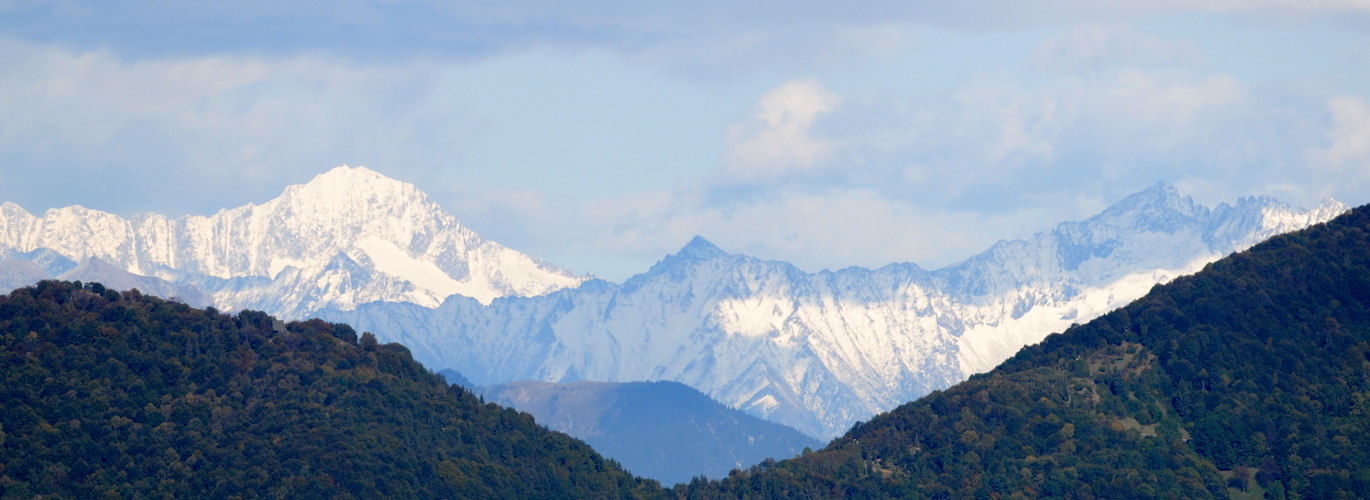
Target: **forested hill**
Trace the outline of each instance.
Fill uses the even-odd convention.
[[[1027,348],[993,371],[860,424],[824,449],[790,461],[762,464],[717,483],[696,482],[678,492],[683,497],[848,497],[1105,498],[1165,497],[1174,498],[1370,498],[1370,214],[1364,206],[1329,223],[1277,238],[1210,265],[1198,274],[1157,288],[1131,305]]]
[[[257,311],[230,315],[92,284],[49,281],[0,298],[0,498],[28,498],[41,495],[74,498],[170,496],[180,498],[272,497],[277,498],[622,498],[662,496],[657,483],[635,479],[579,441],[536,425],[530,416],[490,404],[426,371],[398,344],[379,345],[369,333],[359,339],[351,327],[314,320],[284,325]]]

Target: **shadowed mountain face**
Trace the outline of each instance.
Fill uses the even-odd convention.
[[[718,483],[695,482],[683,494],[705,497],[991,497],[1125,498],[1140,497],[1201,498],[1245,494],[1255,498],[1365,498],[1370,489],[1370,208],[1361,207],[1327,224],[1276,238],[1206,267],[1202,272],[1159,287],[1133,304],[1026,348],[994,370],[860,424],[824,450],[782,463],[768,463]]]
[[[719,478],[736,468],[744,468],[765,460],[795,456],[806,448],[819,447],[821,443],[793,429],[728,408],[687,386],[673,382],[646,382],[626,383],[580,382],[561,384],[542,382],[518,382],[487,387],[482,392],[490,401],[531,413],[541,424],[584,440],[602,454],[619,462],[632,473],[668,484],[682,483],[699,476]]]

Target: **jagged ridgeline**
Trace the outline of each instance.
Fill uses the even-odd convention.
[[[132,498],[157,495],[184,498],[268,497],[307,498],[626,498],[662,495],[655,482],[635,479],[579,441],[536,425],[530,416],[485,403],[462,388],[450,386],[411,359],[407,349],[397,344],[379,345],[371,334],[357,335],[351,327],[316,320],[284,324],[261,312],[230,315],[93,284],[47,281],[0,298],[0,497]]]
[[[681,494],[693,497],[827,497],[1038,498],[1206,498],[1370,498],[1370,214],[1363,206],[1329,223],[1277,238],[1208,266],[1200,273],[1157,288],[1133,304],[1027,348],[995,370],[862,423],[821,451],[780,463],[768,462],[718,483],[696,482]]]

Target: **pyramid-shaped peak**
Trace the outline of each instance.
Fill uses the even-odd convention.
[[[355,188],[362,186],[389,186],[393,187],[402,186],[413,187],[410,184],[393,179],[366,167],[342,165],[316,176],[304,185],[311,187],[334,188],[350,187]]]
[[[84,259],[74,268],[59,276],[60,279],[73,279],[76,277],[94,275],[127,274],[128,272],[123,269],[95,256],[89,256]]]
[[[357,178],[361,179],[372,178],[389,178],[382,174],[364,166],[352,166],[344,164],[316,176],[316,179],[331,178]]]
[[[8,201],[0,203],[0,215],[11,216],[22,216],[31,217],[32,215],[26,210],[16,203]]]
[[[706,260],[730,255],[711,242],[701,236],[695,235],[676,255],[680,257],[698,260]]]
[[[281,198],[292,203],[301,203],[315,207],[350,207],[360,209],[364,207],[374,207],[379,203],[401,206],[417,203],[424,204],[432,204],[428,196],[412,184],[393,179],[368,168],[343,165],[318,175],[306,183],[288,187]]]
[[[1144,214],[1177,213],[1187,216],[1195,216],[1204,212],[1204,208],[1194,202],[1192,198],[1182,194],[1172,185],[1162,182],[1141,191],[1128,196],[1103,212],[1100,216],[1117,216],[1125,214]]]
[[[701,236],[695,236],[687,244],[674,254],[669,254],[650,268],[645,275],[653,275],[674,267],[726,257],[730,255]]]
[[[1136,203],[1172,203],[1180,201],[1184,198],[1175,186],[1164,182],[1159,182],[1150,187],[1127,197],[1124,201],[1131,200]]]

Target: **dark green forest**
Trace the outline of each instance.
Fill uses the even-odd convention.
[[[125,498],[628,498],[662,495],[656,482],[635,479],[581,442],[538,426],[528,415],[496,407],[424,370],[399,344],[379,345],[371,334],[358,335],[349,326],[316,320],[285,324],[257,311],[230,315],[129,292],[116,292],[100,285],[48,281],[0,298],[0,497]]]
[[[870,498],[893,497],[924,498],[1370,498],[1370,268],[1370,214],[1363,206],[1328,224],[1279,237],[1205,267],[1204,271],[1157,288],[1131,305],[1025,349],[996,369],[857,425],[824,449],[789,461],[764,463],[717,482],[696,481],[676,492],[683,498]]]

